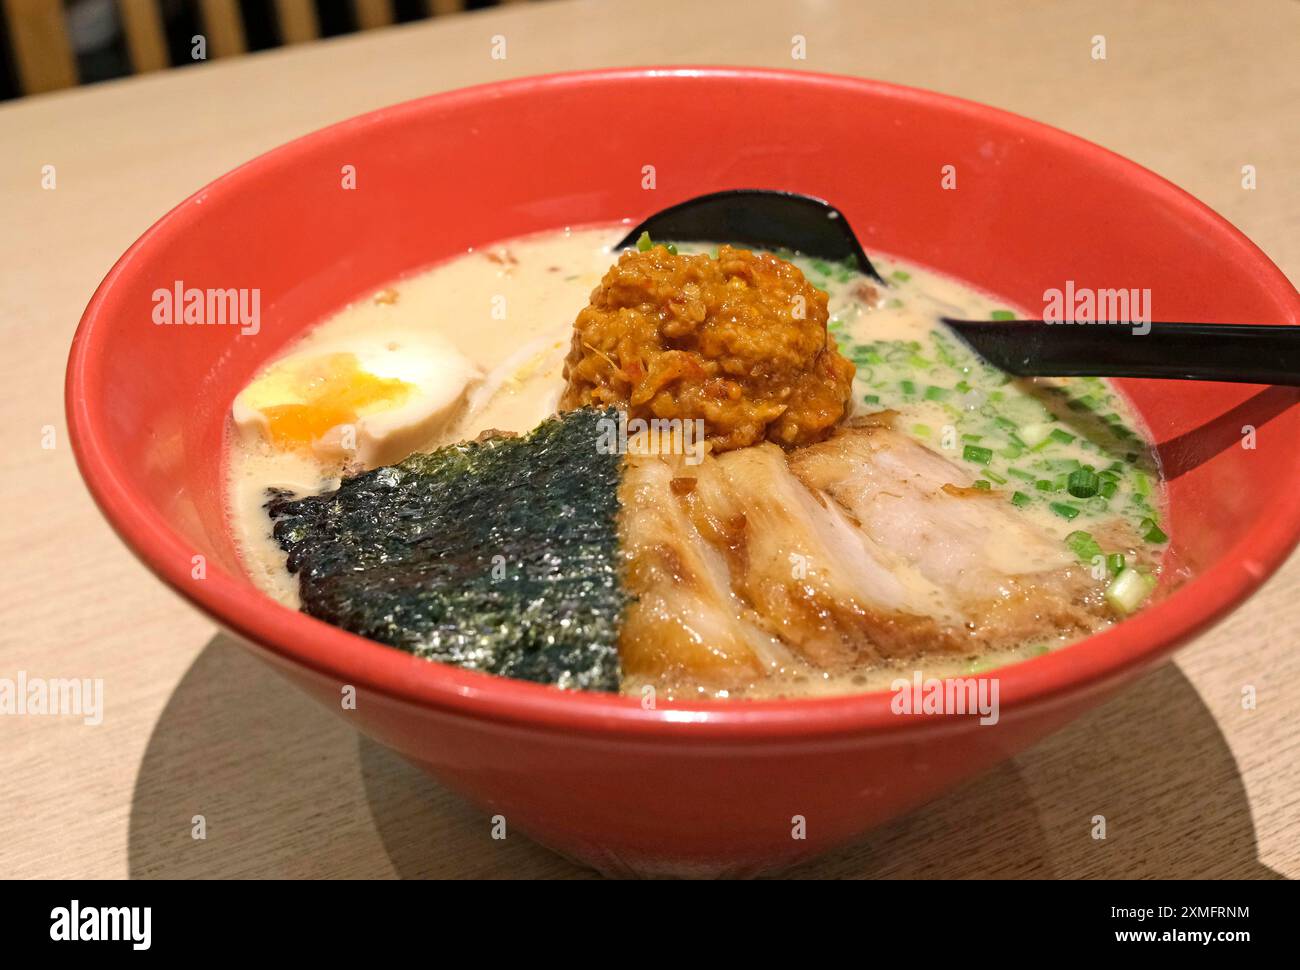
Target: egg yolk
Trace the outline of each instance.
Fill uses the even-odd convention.
[[[273,443],[281,447],[307,446],[334,427],[355,423],[363,412],[399,405],[413,391],[413,385],[395,378],[383,378],[362,370],[355,353],[336,353],[311,358],[272,370],[264,379],[271,386],[263,388],[281,400],[288,398],[292,403],[273,404],[256,408],[265,416],[269,435]]]

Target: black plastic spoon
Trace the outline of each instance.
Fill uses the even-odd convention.
[[[946,324],[988,363],[1015,376],[1092,376],[1154,378],[1300,386],[1300,326],[1158,322],[1147,324],[1121,323],[1047,323],[1041,320],[983,321],[942,318]]]
[[[845,218],[834,206],[822,199],[790,192],[754,189],[738,189],[718,192],[693,198],[656,213],[637,225],[615,248],[631,248],[645,232],[653,239],[665,241],[741,243],[766,249],[788,249],[807,256],[833,261],[852,261],[862,273],[881,283],[885,282],[870,261]]]
[[[1016,376],[1091,376],[1183,379],[1300,386],[1300,327],[1241,324],[1170,323],[1049,324],[1039,320],[981,321],[944,318],[944,322],[989,363]],[[834,261],[851,261],[864,273],[883,285],[889,285],[871,263],[845,217],[826,200],[785,191],[740,189],[713,193],[682,202],[649,217],[630,231],[617,248],[632,247],[644,232],[659,240],[742,243],[767,249],[788,249],[810,256]]]

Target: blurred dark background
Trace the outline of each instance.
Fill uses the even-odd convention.
[[[140,73],[195,64],[193,37],[204,35],[207,59],[231,56],[437,16],[448,16],[512,0],[0,0],[0,100]]]

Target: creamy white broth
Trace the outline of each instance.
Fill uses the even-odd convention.
[[[943,315],[988,319],[1009,306],[939,274],[873,253],[873,262],[890,283],[867,308],[861,300],[863,278],[814,260],[794,258],[812,282],[830,294],[831,329],[842,353],[859,365],[853,393],[855,411],[897,410],[896,427],[973,472],[1010,500],[1041,529],[1060,538],[1092,529],[1148,568],[1158,567],[1160,549],[1128,534],[1110,535],[1108,523],[1119,520],[1134,526],[1144,512],[1157,521],[1161,515],[1158,482],[1135,417],[1109,385],[1093,379],[1003,383],[1006,378],[981,367],[937,321]],[[574,318],[615,258],[611,248],[625,230],[617,227],[544,233],[469,252],[420,274],[397,280],[314,326],[289,352],[296,353],[377,337],[400,344],[404,337],[434,330],[482,371],[458,410],[418,451],[473,438],[488,430],[525,432],[555,411]],[[229,519],[245,564],[256,585],[287,606],[298,607],[297,581],[285,568],[285,555],[271,537],[271,523],[263,507],[269,487],[306,495],[334,487],[345,469],[305,453],[276,450],[261,442],[232,434],[228,450]],[[745,695],[840,693],[886,688],[899,675],[910,676],[916,661],[834,677],[806,670],[758,687]],[[1079,501],[1059,487],[1072,464],[1100,469],[1120,460],[1126,466],[1108,503]],[[1061,644],[1029,643],[1014,650],[972,658],[937,657],[925,665],[926,676],[943,677],[1013,662]],[[1011,425],[1051,426],[1072,438],[1020,449],[995,424],[999,410],[1015,411]],[[1025,567],[1023,550],[994,546],[998,558]],[[1077,508],[1074,518],[1064,518],[1053,505]],[[1068,402],[1086,398],[1087,410],[1072,410]],[[1124,427],[1131,438],[1114,438],[1110,428]],[[708,248],[679,243],[684,252]],[[640,685],[628,680],[623,689],[634,692]]]
[[[557,232],[470,252],[422,273],[393,282],[313,327],[289,352],[304,352],[377,333],[390,340],[426,328],[434,329],[481,369],[485,378],[470,390],[461,412],[438,434],[425,443],[425,449],[475,437],[484,430],[527,431],[554,411],[562,382],[563,359],[573,318],[610,264],[614,230],[607,229]],[[342,468],[322,464],[308,454],[275,450],[266,444],[233,436],[228,447],[230,519],[244,563],[259,586],[282,603],[298,608],[297,582],[284,567],[285,555],[270,536],[270,521],[263,508],[268,487],[283,488],[302,495],[336,487]]]

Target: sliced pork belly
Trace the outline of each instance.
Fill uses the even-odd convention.
[[[672,457],[630,457],[620,496],[626,586],[635,599],[621,633],[620,650],[625,676],[634,679],[684,680],[716,689],[739,689],[777,671],[808,670],[841,673],[883,661],[941,653],[967,655],[1091,630],[1106,621],[1100,588],[1055,537],[1042,534],[1008,507],[1005,496],[974,489],[966,471],[889,427],[887,417],[843,429],[826,441],[788,454],[770,443],[734,450],[692,466]]]
[[[625,558],[624,585],[633,598],[625,613],[620,639],[620,659],[625,676],[662,681],[693,680],[720,687],[752,682],[788,665],[792,657],[779,640],[764,631],[754,611],[731,591],[729,569],[722,553],[696,531],[680,498],[682,488],[692,486],[695,479],[679,477],[676,460],[669,458],[629,458],[621,488],[621,545]]]
[[[932,620],[917,609],[934,596],[933,585],[904,563],[882,552],[836,504],[804,486],[791,472],[784,453],[775,445],[765,444],[724,454],[700,465],[696,488],[682,498],[697,533],[725,556],[733,591],[759,615],[768,631],[778,637],[814,668],[843,670],[896,653],[910,653],[917,637],[930,640],[942,635]]]
[[[984,650],[1091,631],[1108,619],[1101,587],[1057,538],[1042,531],[1010,505],[1004,492],[972,488],[973,479],[964,469],[879,420],[844,429],[826,441],[790,454],[790,468],[807,487],[826,495],[854,517],[871,540],[919,572],[942,592],[942,606],[959,613],[968,645]]]

